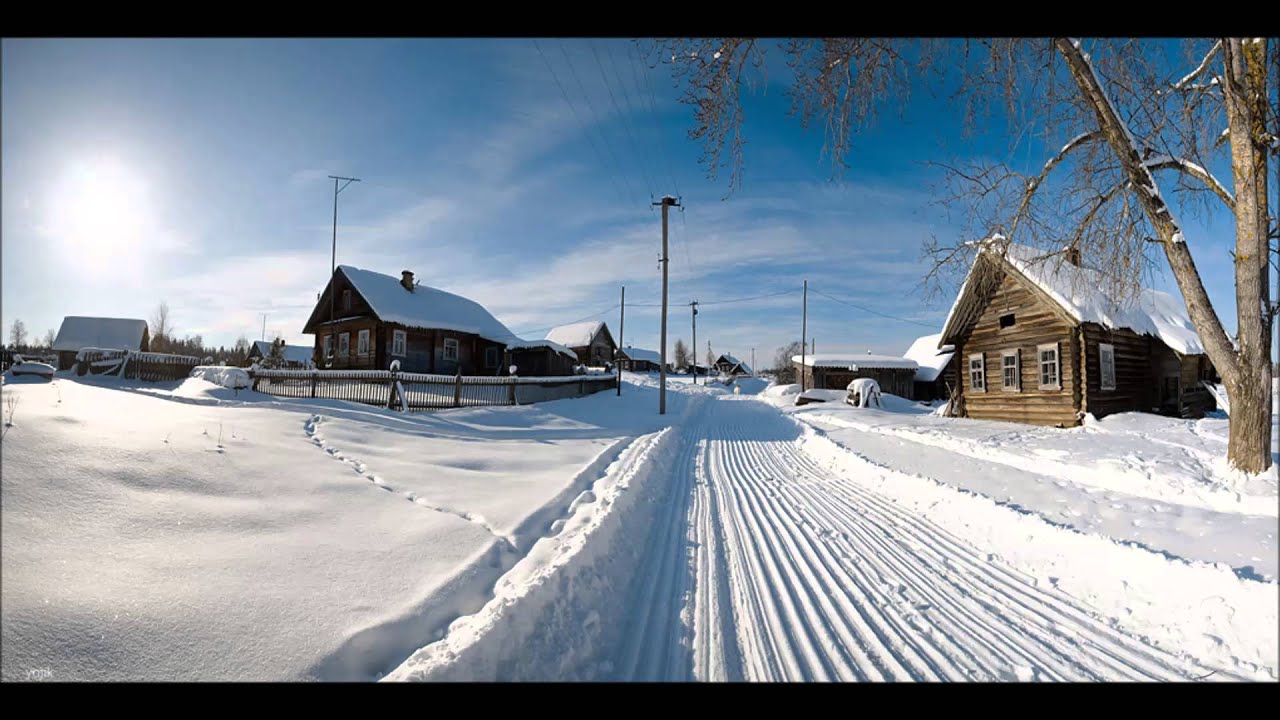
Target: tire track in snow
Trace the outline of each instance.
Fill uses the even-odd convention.
[[[642,589],[620,660],[619,676],[631,679],[854,680],[1178,680],[1206,674],[1206,670],[1117,629],[1069,595],[1042,585],[839,472],[823,466],[802,448],[798,424],[768,406],[736,398],[720,398],[685,425],[688,434],[673,472],[671,498],[650,533],[649,551],[636,583]]]
[[[394,493],[396,488],[369,470],[365,463],[346,454],[331,445],[320,432],[320,425],[326,419],[322,416],[317,414],[304,421],[304,429],[311,442],[335,459],[351,466],[354,472],[383,490]],[[515,540],[492,527],[482,516],[433,504],[410,490],[400,494],[404,499],[428,510],[453,516],[482,527],[506,546],[506,550],[515,552],[516,548]]]

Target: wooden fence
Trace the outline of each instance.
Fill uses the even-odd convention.
[[[147,381],[164,381],[179,380],[188,378],[193,368],[201,364],[200,358],[192,356],[96,348],[85,348],[77,353],[76,375],[114,375]]]
[[[296,370],[259,368],[250,370],[254,390],[279,396],[343,400],[403,410],[428,410],[476,406],[519,405],[583,396],[616,387],[616,377],[612,375],[591,375],[552,377],[504,377],[456,376],[369,370]]]

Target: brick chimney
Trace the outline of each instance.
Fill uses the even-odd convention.
[[[1079,247],[1074,245],[1065,249],[1064,255],[1067,262],[1077,267],[1080,267],[1081,257]]]
[[[400,283],[407,291],[414,292],[414,272],[407,270],[402,270],[402,278]]]

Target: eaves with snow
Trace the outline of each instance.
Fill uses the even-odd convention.
[[[941,346],[942,333],[924,336],[915,340],[906,352],[904,358],[914,361],[919,366],[916,372],[915,381],[931,383],[935,381],[951,359],[954,353],[954,346]]]
[[[600,321],[585,321],[556,327],[550,330],[546,335],[546,339],[570,348],[589,346],[604,323]]]

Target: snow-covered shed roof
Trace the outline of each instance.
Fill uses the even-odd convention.
[[[916,372],[915,381],[920,382],[934,382],[950,360],[954,353],[954,346],[948,346],[940,350],[941,333],[923,336],[915,340],[904,355],[905,358],[915,361],[919,366]]]
[[[566,356],[576,361],[578,356],[566,347],[553,341],[543,339],[541,340],[515,340],[507,343],[507,349],[511,350],[528,349],[547,348]]]
[[[546,334],[546,339],[559,343],[567,347],[583,347],[589,345],[604,323],[600,321],[584,321],[555,327]]]
[[[74,316],[65,316],[53,345],[54,351],[76,351],[86,347],[140,350],[142,341],[147,331],[147,323],[141,319]]]
[[[290,345],[285,345],[283,352],[283,356],[286,361],[305,365],[313,359],[313,348],[308,346]],[[253,346],[257,351],[259,355],[265,358],[269,356],[271,352],[271,341],[253,341]]]
[[[661,364],[661,357],[658,351],[628,347],[621,350],[630,360],[648,361],[657,364]]]
[[[346,265],[338,267],[380,320],[416,328],[449,330],[474,334],[486,339],[503,344],[520,339],[482,306],[470,299],[435,288],[419,284],[411,291],[407,290],[398,278]]]
[[[1203,354],[1205,350],[1182,301],[1165,292],[1141,287],[1135,298],[1127,302],[1118,302],[1106,293],[1107,282],[1102,273],[1091,268],[1073,265],[1061,256],[1052,256],[1023,245],[999,242],[989,242],[983,246],[948,315],[941,340],[953,338],[960,329],[958,309],[962,307],[978,261],[984,256],[999,257],[1009,267],[1056,303],[1076,322],[1093,322],[1110,329],[1126,329],[1158,338],[1174,351],[1183,354]]]
[[[854,371],[865,369],[901,369],[918,370],[918,364],[913,360],[901,357],[870,354],[861,355],[850,354],[820,353],[815,355],[794,355],[791,360],[795,363],[802,363],[809,367],[839,368]]]

